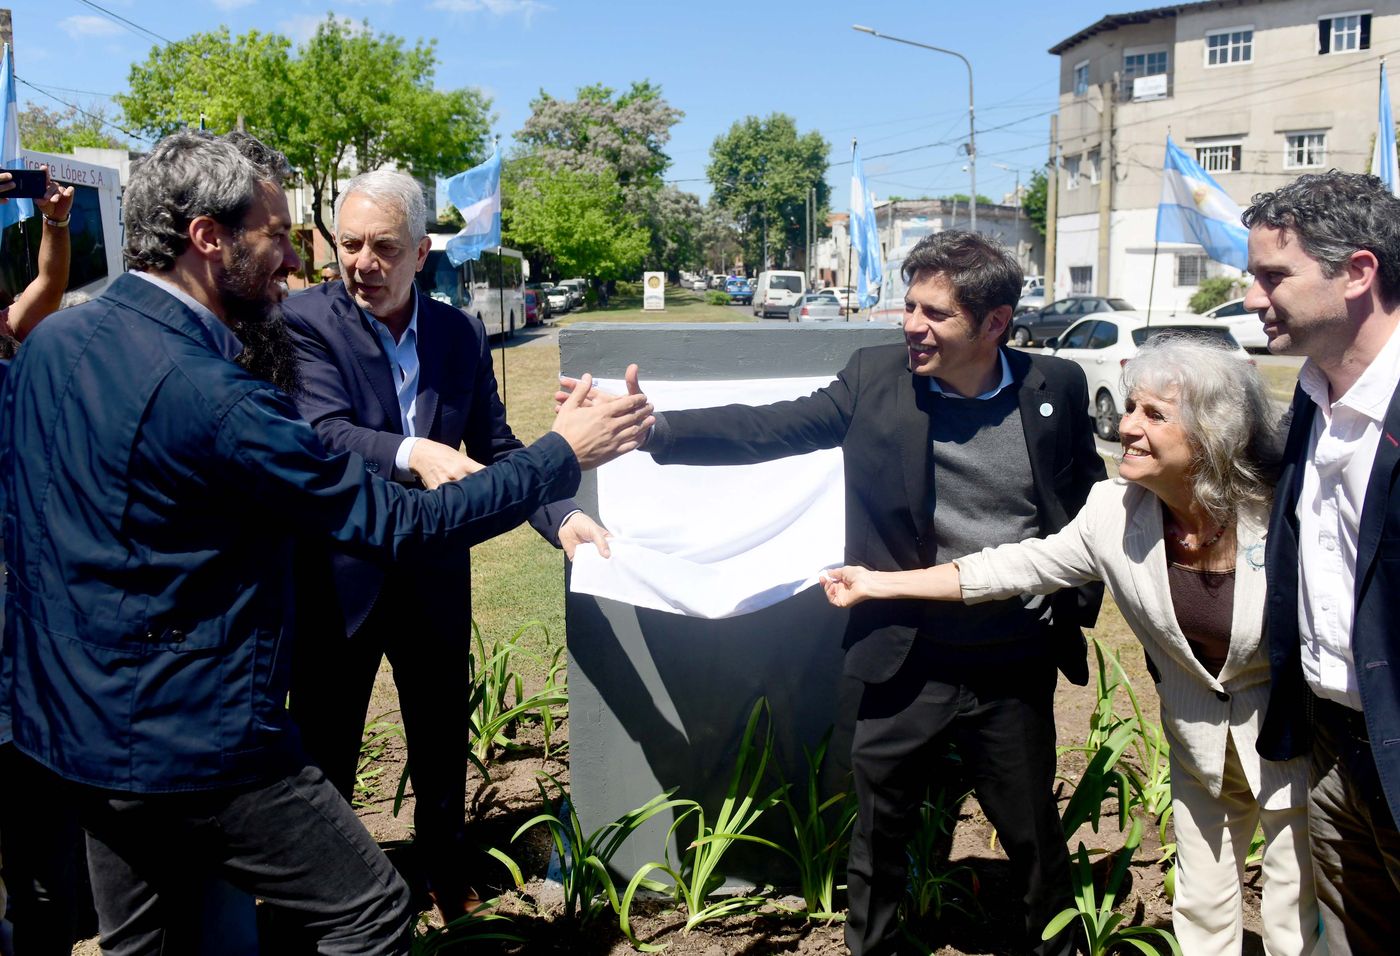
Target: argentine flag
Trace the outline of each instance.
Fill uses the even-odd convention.
[[[850,239],[854,252],[859,277],[856,287],[859,308],[868,308],[879,300],[878,284],[881,276],[881,253],[872,199],[866,188],[865,179],[858,153],[853,143],[852,176],[850,190]]]
[[[465,223],[458,234],[447,243],[446,254],[453,266],[460,266],[469,259],[479,259],[483,250],[499,246],[501,242],[501,194],[500,187],[501,161],[498,149],[486,162],[446,180],[446,189],[450,202],[458,209]]]
[[[1178,147],[1168,135],[1156,229],[1156,241],[1189,243],[1201,246],[1209,258],[1245,271],[1247,267],[1247,231],[1241,221],[1242,209],[1195,160]]]
[[[4,112],[0,116],[0,167],[13,170],[25,168],[18,156],[18,117],[16,92],[11,51],[8,42],[4,47],[3,62],[0,66],[0,98]],[[0,206],[0,230],[34,215],[34,207],[31,199],[12,199]]]
[[[1400,173],[1397,169],[1397,158],[1395,129],[1385,64],[1381,62],[1380,69],[1379,111],[1377,134],[1371,164],[1371,170],[1394,196],[1400,197]]]

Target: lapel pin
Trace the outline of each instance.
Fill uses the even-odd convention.
[[[1039,413],[1042,417],[1047,418],[1051,416],[1054,410],[1052,405],[1047,401],[1039,406]]]

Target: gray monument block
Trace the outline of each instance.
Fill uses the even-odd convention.
[[[746,720],[756,698],[768,697],[776,736],[775,759],[761,794],[769,793],[783,778],[800,789],[807,773],[803,747],[814,748],[838,719],[840,695],[850,692],[840,677],[845,613],[829,606],[818,588],[813,588],[764,610],[724,620],[701,620],[571,593],[567,595],[572,799],[587,833],[668,790],[703,803],[709,821],[722,800],[735,763]],[[639,364],[643,389],[648,381],[732,380],[836,375],[857,348],[901,341],[898,328],[864,323],[819,325],[758,322],[738,324],[579,324],[560,331],[561,368],[565,374],[620,379],[629,363]],[[730,887],[759,885],[794,886],[795,878],[783,857],[771,851],[739,843],[723,866]],[[672,816],[662,814],[631,838],[614,860],[625,878],[646,862],[660,859]],[[824,775],[828,793],[846,786],[851,728],[836,727]],[[792,836],[786,815],[775,807],[754,832],[788,846]],[[597,514],[596,482],[590,472],[577,495],[582,507]],[[672,860],[695,833],[688,819],[671,845]]]

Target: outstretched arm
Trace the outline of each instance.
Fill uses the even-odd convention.
[[[49,179],[45,196],[33,201],[42,218],[42,235],[39,252],[37,277],[17,296],[8,313],[9,335],[21,342],[42,319],[58,309],[67,287],[70,268],[70,243],[69,220],[74,194],[74,186],[63,187]],[[11,188],[9,173],[0,173],[0,198]],[[48,177],[48,167],[42,167]]]
[[[958,601],[962,598],[958,566],[954,562],[911,571],[889,572],[874,571],[856,566],[848,566],[824,572],[821,580],[829,602],[838,607],[848,607],[866,600],[899,598],[947,601]]]

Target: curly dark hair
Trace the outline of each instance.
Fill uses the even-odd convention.
[[[1320,264],[1325,276],[1337,276],[1353,253],[1364,249],[1375,255],[1379,263],[1378,287],[1382,301],[1388,309],[1400,301],[1400,198],[1394,197],[1376,176],[1335,171],[1304,175],[1277,190],[1256,194],[1241,218],[1247,228],[1259,226],[1288,230],[1300,243],[1303,250]]]

